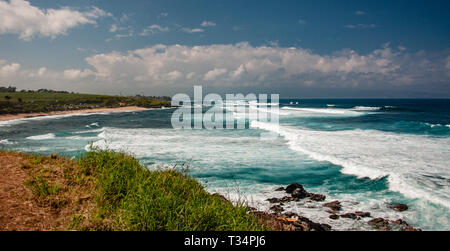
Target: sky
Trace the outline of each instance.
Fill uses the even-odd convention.
[[[207,93],[256,93],[279,94],[283,97],[320,98],[450,98],[450,1],[446,0],[291,0],[272,1],[258,0],[141,0],[0,0],[0,86],[12,85],[22,89],[37,89],[44,88],[88,93],[134,95],[173,95],[177,93],[192,93],[194,85],[203,85]]]

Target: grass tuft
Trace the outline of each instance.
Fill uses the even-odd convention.
[[[194,179],[174,170],[156,171],[150,171],[141,165],[135,158],[123,153],[119,153],[109,150],[101,150],[95,149],[79,159],[78,163],[84,175],[96,177],[96,201],[98,210],[96,219],[89,226],[90,230],[121,230],[144,231],[250,231],[264,230],[267,228],[255,218],[247,213],[249,209],[243,204],[235,205],[219,196],[210,194]]]

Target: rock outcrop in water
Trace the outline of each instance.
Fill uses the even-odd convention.
[[[334,211],[340,211],[342,207],[340,202],[338,201],[331,201],[333,202],[329,202],[322,205],[325,207],[328,207],[332,209]]]
[[[284,212],[283,203],[294,202],[309,198],[308,202],[317,201],[325,201],[326,197],[325,195],[311,193],[307,192],[301,184],[295,183],[285,187],[287,188],[281,187],[277,188],[276,191],[284,191],[291,195],[280,198],[271,198],[266,200],[273,204],[280,204],[278,205],[274,205],[269,209],[275,213],[270,214],[265,212],[253,211],[252,213],[257,215],[265,221],[271,221],[273,225],[277,226],[277,230],[300,231],[327,231],[331,230],[331,225],[315,223],[308,219],[292,212],[281,213]],[[342,209],[342,205],[341,202],[336,200],[322,204],[322,207],[328,208],[330,209],[326,211],[330,214],[329,218],[333,220],[346,219],[362,221],[362,219],[371,217],[371,213],[359,211],[339,214]],[[409,226],[406,222],[400,219],[398,220],[392,221],[382,218],[375,218],[368,221],[367,223],[375,229],[379,231],[422,231],[420,229]],[[408,206],[405,204],[396,203],[387,206],[392,209],[401,212],[407,210]],[[316,206],[312,206],[308,208],[316,208]]]
[[[266,223],[271,226],[276,230],[285,231],[329,231],[332,229],[330,225],[324,224],[316,223],[305,217],[299,216],[298,214],[291,212],[287,212],[282,214],[278,213],[271,214],[266,212],[258,211],[252,211],[251,214],[257,217]]]
[[[390,208],[396,211],[401,212],[408,210],[408,206],[405,204],[397,203],[393,203],[395,204],[390,204],[389,207]]]

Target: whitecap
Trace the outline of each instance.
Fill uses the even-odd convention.
[[[288,145],[292,150],[306,155],[319,161],[326,161],[343,167],[340,172],[362,178],[378,179],[388,176],[389,190],[401,193],[410,198],[419,198],[443,205],[450,208],[450,172],[448,168],[450,161],[450,138],[433,138],[425,136],[398,134],[372,130],[324,131],[316,131],[285,126],[278,126],[268,123],[253,121],[250,126],[278,133],[288,141]],[[428,177],[436,177],[434,180]]]
[[[4,140],[0,140],[0,144],[7,145],[12,145],[16,143],[17,142],[13,142],[7,139],[2,139]]]
[[[357,107],[353,107],[352,110],[359,111],[376,111],[381,109],[381,107],[375,107],[359,106],[355,106]]]
[[[55,134],[51,133],[46,134],[42,135],[30,136],[25,139],[34,140],[46,140],[53,139],[55,138]]]

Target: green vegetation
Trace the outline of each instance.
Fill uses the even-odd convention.
[[[164,97],[147,97],[139,96],[133,97],[111,96],[103,95],[81,94],[62,92],[0,92],[0,114],[34,113],[39,112],[61,111],[87,109],[106,107],[135,106],[150,108],[158,108],[163,106],[170,107],[170,98]]]
[[[30,155],[15,153],[0,152],[10,158],[18,159],[18,168],[25,171],[28,177],[25,184],[32,192],[37,203],[42,206],[44,211],[50,210],[55,218],[50,223],[55,225],[54,230],[125,231],[255,231],[271,229],[257,217],[249,213],[249,208],[243,203],[234,204],[217,194],[209,194],[201,184],[187,174],[187,170],[159,170],[151,171],[144,167],[134,158],[124,153],[119,153],[109,150],[100,150],[95,149],[76,160],[71,160],[54,155],[50,156]]]
[[[235,231],[264,230],[265,228],[257,219],[247,213],[249,209],[243,205],[235,205],[218,195],[211,195],[194,179],[174,170],[156,171],[150,171],[140,165],[136,159],[125,154],[108,151],[95,150],[87,154],[79,160],[79,164],[85,175],[96,177],[96,201],[98,209],[96,223],[92,225],[94,229],[146,231],[162,230],[203,231],[222,231],[226,230]]]

